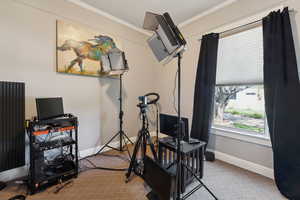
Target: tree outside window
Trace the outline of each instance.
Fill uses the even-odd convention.
[[[230,86],[217,86],[215,92],[214,122],[214,125],[219,126],[226,127],[232,129],[236,129],[242,131],[246,131],[247,133],[251,133],[263,136],[265,135],[265,126],[264,91],[262,85],[234,85]]]

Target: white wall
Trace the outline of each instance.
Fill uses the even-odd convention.
[[[250,0],[240,0],[215,12],[199,19],[181,29],[187,40],[188,44],[188,48],[183,57],[182,70],[182,114],[190,118],[190,123],[192,119],[193,102],[195,78],[200,48],[200,43],[198,40],[202,35],[229,25],[236,22],[250,17],[279,6],[288,6],[292,9],[296,10],[297,14],[292,13],[291,18],[293,23],[293,27],[295,34],[294,36],[298,59],[299,61],[299,49],[300,7],[300,0],[289,0],[285,1],[281,0]],[[268,168],[272,168],[272,152],[271,147],[264,145],[254,143],[217,135],[212,135],[210,142],[209,147],[219,152],[234,156],[234,157],[258,164]],[[163,68],[159,68],[157,74],[159,82],[157,88],[161,95],[162,112],[175,114],[172,103],[173,99],[172,95],[174,78],[177,67],[176,66],[176,61]]]
[[[128,59],[130,70],[124,77],[125,97],[124,103],[125,119],[124,126],[126,132],[130,137],[136,135],[139,128],[138,119],[137,97],[153,90],[154,71],[153,66],[157,63],[146,45],[147,36],[92,12],[62,0],[1,0],[0,5],[0,59],[0,80],[26,82],[26,120],[36,115],[35,97],[45,97],[62,96],[64,100],[65,112],[70,112],[79,117],[79,150],[85,150],[102,144],[118,131],[118,119],[119,103],[117,99],[119,94],[119,81],[111,79],[60,74],[56,73],[56,20],[59,19],[81,24],[109,34],[119,39]],[[0,174],[0,180],[8,180],[14,177],[15,170]],[[20,175],[24,175],[24,170],[16,170]]]

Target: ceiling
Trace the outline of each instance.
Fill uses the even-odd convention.
[[[146,11],[150,11],[156,13],[169,12],[175,23],[176,24],[183,24],[195,17],[195,16],[207,13],[210,11],[214,11],[228,4],[233,2],[235,0],[185,0],[187,1],[179,0],[68,0],[71,1],[76,1],[81,4],[81,6],[93,8],[94,12],[96,9],[100,12],[110,15],[115,18],[123,21],[138,28],[142,28],[144,17]]]

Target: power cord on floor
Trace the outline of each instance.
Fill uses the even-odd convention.
[[[55,191],[52,193],[57,194],[63,189],[67,186],[73,183],[73,180],[71,180],[63,184],[62,181],[60,185],[56,187]]]
[[[26,188],[27,188],[26,190],[26,194],[24,195],[17,195],[10,198],[7,200],[26,200],[27,197],[29,193],[28,188],[27,186]],[[25,184],[27,182],[25,181],[21,181]]]
[[[79,161],[81,161],[85,160],[92,165],[92,167],[88,167],[88,170],[100,170],[115,171],[126,171],[129,169],[127,168],[110,168],[98,166],[96,165],[91,161],[92,160],[87,159],[96,155],[91,155],[93,156],[89,156],[79,159]],[[119,156],[114,156],[117,157]]]
[[[7,200],[25,200],[26,198],[26,196],[22,195],[17,195],[13,197]]]
[[[88,170],[100,170],[117,171],[126,171],[129,169],[127,168],[111,168],[101,167],[96,165],[90,160],[88,159],[90,158],[97,155],[92,155],[79,159],[79,161],[83,161],[85,160],[93,167],[87,167]],[[26,200],[27,197],[29,193],[28,194],[28,189],[26,192],[26,195],[17,195],[8,199],[9,200]],[[63,184],[56,188],[57,189],[53,192],[56,194],[58,193],[64,188],[74,182],[70,181],[69,181],[64,184]],[[127,160],[126,161],[129,159],[126,159],[118,155],[101,155],[104,156],[117,157],[123,160]],[[84,171],[80,171],[80,173],[82,172]]]

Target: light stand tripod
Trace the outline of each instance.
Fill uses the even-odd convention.
[[[123,130],[123,118],[124,114],[122,106],[123,102],[122,91],[123,86],[122,79],[123,74],[120,74],[119,79],[120,86],[119,95],[120,106],[119,117],[119,131],[105,144],[102,147],[96,154],[96,155],[99,154],[107,147],[109,148],[120,152],[127,151],[130,159],[131,157],[126,139],[132,144],[134,144],[133,143]],[[119,137],[119,148],[116,148],[109,145],[115,138],[116,138]],[[123,140],[126,147],[124,149]]]
[[[143,171],[143,166],[142,164],[138,162],[137,157],[138,151],[141,150],[141,161],[143,161],[146,155],[147,149],[147,142],[150,146],[150,148],[152,153],[155,160],[156,161],[158,161],[157,155],[155,151],[155,148],[150,136],[149,129],[148,131],[149,124],[146,113],[146,110],[148,105],[158,101],[159,97],[158,94],[154,93],[149,93],[142,97],[143,98],[142,103],[136,105],[140,108],[140,112],[142,117],[142,127],[138,134],[137,140],[134,149],[130,164],[128,170],[126,174],[126,182],[128,182],[131,174],[132,172],[133,171],[139,175],[141,175]],[[147,102],[147,96],[151,96],[149,95],[154,95],[158,98],[150,102]]]
[[[182,132],[181,113],[181,65],[182,53],[178,53],[177,55],[178,61],[178,110],[178,122],[177,120],[178,125],[177,146],[177,160],[176,181],[177,185],[176,190],[176,195],[175,199],[178,200],[184,200],[186,199],[202,187],[204,187],[211,195],[215,200],[219,200],[193,171],[189,166],[182,162],[181,142],[183,138]],[[184,168],[193,175],[193,176],[199,183],[199,185],[194,188],[189,192],[182,197],[181,196],[182,172],[183,168]]]

